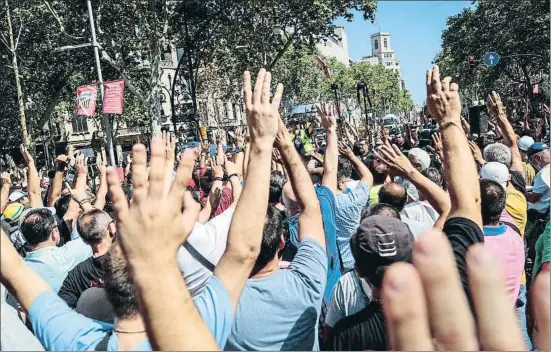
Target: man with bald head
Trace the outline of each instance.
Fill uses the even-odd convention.
[[[78,265],[69,272],[58,294],[71,308],[76,308],[77,304],[82,293],[92,287],[103,287],[103,264],[105,256],[116,237],[116,227],[112,218],[105,212],[99,209],[93,208],[81,214],[78,219],[76,228],[84,243],[88,244],[92,249],[92,256]]]
[[[395,182],[390,182],[383,185],[379,191],[379,202],[390,205],[397,209],[401,215],[401,221],[407,225],[416,239],[423,233],[431,229],[432,225],[430,224],[409,219],[401,214],[407,202],[408,195],[403,185]]]

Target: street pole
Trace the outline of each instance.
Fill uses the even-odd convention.
[[[102,74],[99,53],[98,43],[97,43],[95,27],[91,2],[91,0],[87,0],[87,5],[89,17],[92,39],[92,44],[94,51],[96,66],[98,77],[98,81],[100,88],[100,98],[102,102],[102,109],[103,107],[104,91],[104,87]],[[114,152],[112,133],[110,123],[107,115],[102,113],[102,120],[107,139],[107,144],[109,155],[109,160],[112,167],[116,167]]]

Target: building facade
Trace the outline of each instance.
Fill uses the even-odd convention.
[[[350,58],[348,49],[348,45],[347,36],[344,27],[340,26],[335,28],[334,35],[326,37],[322,40],[316,45],[316,49],[324,56],[328,57],[332,57],[336,59],[340,62],[347,66],[351,65],[350,64]]]
[[[396,55],[391,46],[391,34],[388,32],[379,32],[371,35],[370,37],[372,54],[359,60],[359,62],[366,62],[374,65],[381,64],[386,68],[398,73],[400,85],[400,89],[405,89],[405,87],[401,71],[400,60],[397,59]]]

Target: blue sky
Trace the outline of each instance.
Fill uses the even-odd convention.
[[[442,31],[446,26],[446,17],[460,13],[463,8],[471,6],[471,1],[379,1],[375,23],[364,21],[361,13],[356,13],[352,23],[345,20],[337,20],[336,24],[344,26],[348,39],[350,57],[355,60],[365,56],[371,55],[370,35],[379,31],[391,33],[391,46],[401,63],[401,68],[406,87],[411,92],[415,104],[420,104],[426,99],[426,92],[424,83],[426,70],[431,67],[431,63],[440,48]]]

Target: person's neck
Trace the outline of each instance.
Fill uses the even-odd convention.
[[[501,225],[499,221],[495,222],[493,222],[486,224],[483,225],[486,227],[499,227]]]
[[[114,331],[117,335],[119,340],[119,345],[118,350],[129,351],[135,348],[139,344],[143,342],[147,337],[145,325],[140,314],[136,314],[138,315],[128,318],[115,318]]]
[[[32,246],[30,251],[35,251],[43,248],[50,247],[56,247],[55,241],[49,240],[40,243],[34,246]]]
[[[109,248],[109,245],[103,242],[98,243],[100,244],[95,245],[92,247],[93,253],[93,258],[97,258],[104,255],[108,252]]]
[[[249,278],[254,279],[258,279],[266,277],[272,275],[276,273],[280,270],[279,267],[279,259],[277,255],[276,256],[273,260],[268,263],[254,275]]]

